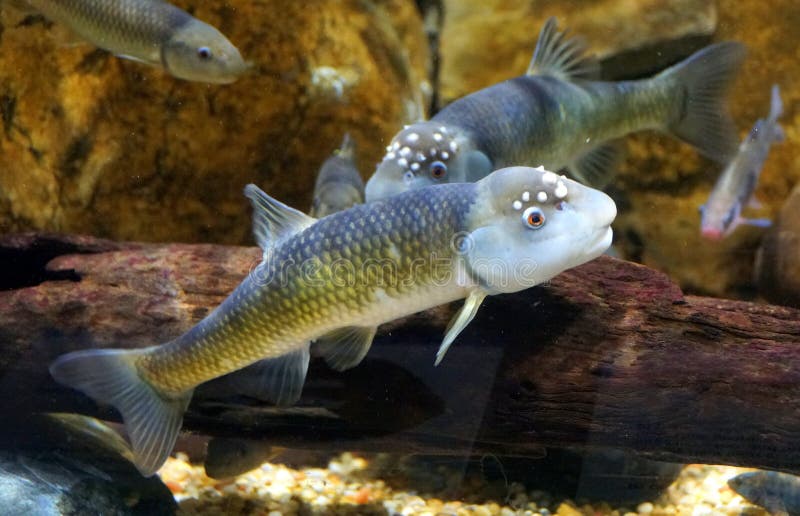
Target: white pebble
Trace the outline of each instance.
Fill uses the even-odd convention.
[[[646,503],[641,503],[637,508],[637,512],[640,514],[648,514],[652,513],[654,508],[653,504],[649,502],[644,502]]]

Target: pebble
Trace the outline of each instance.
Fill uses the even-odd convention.
[[[418,493],[394,488],[390,474],[378,467],[371,468],[367,460],[346,452],[332,460],[327,469],[313,468],[294,470],[278,464],[266,464],[231,480],[222,482],[206,477],[202,466],[192,466],[183,453],[169,460],[158,474],[173,492],[179,507],[179,515],[264,514],[270,516],[308,514],[382,514],[412,516],[708,516],[716,515],[731,516],[768,516],[766,512],[749,504],[727,486],[727,480],[748,469],[719,466],[692,465],[685,467],[678,479],[657,499],[639,504],[636,510],[610,507],[606,502],[577,506],[572,500],[556,500],[550,493],[514,482],[509,485],[505,500],[493,500],[483,493],[480,479],[464,479],[459,472],[443,467],[408,473],[421,476],[414,485],[440,486],[440,492],[430,486],[430,492]],[[462,493],[454,498],[451,493]]]

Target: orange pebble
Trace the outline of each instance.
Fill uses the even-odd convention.
[[[371,497],[371,492],[369,487],[363,487],[354,494],[353,499],[357,504],[365,504],[369,502]]]
[[[173,481],[166,481],[165,484],[172,493],[175,494],[183,492],[183,487],[180,483]]]

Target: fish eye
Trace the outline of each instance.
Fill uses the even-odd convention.
[[[446,175],[447,171],[447,166],[440,161],[436,161],[431,164],[429,171],[432,177],[437,179],[441,179]]]
[[[529,207],[523,212],[522,217],[523,223],[528,227],[532,229],[539,229],[544,225],[545,221],[545,216],[541,209],[537,207]]]
[[[209,47],[202,46],[204,47],[198,47],[197,53],[198,57],[203,60],[207,60],[211,57],[212,53]]]

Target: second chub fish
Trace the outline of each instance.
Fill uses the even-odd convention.
[[[725,164],[735,153],[737,141],[735,130],[723,102],[723,96],[744,57],[744,46],[734,42],[718,43],[702,49],[683,61],[648,79],[613,82],[596,81],[597,63],[583,55],[583,42],[557,31],[555,19],[550,18],[542,30],[527,74],[478,91],[451,103],[428,121],[408,126],[394,137],[383,160],[365,187],[368,202],[422,186],[448,182],[476,181],[497,168],[514,165],[542,165],[551,170],[565,168],[577,179],[596,187],[608,184],[619,153],[613,140],[633,132],[648,129],[665,131],[691,144],[704,155]]]

